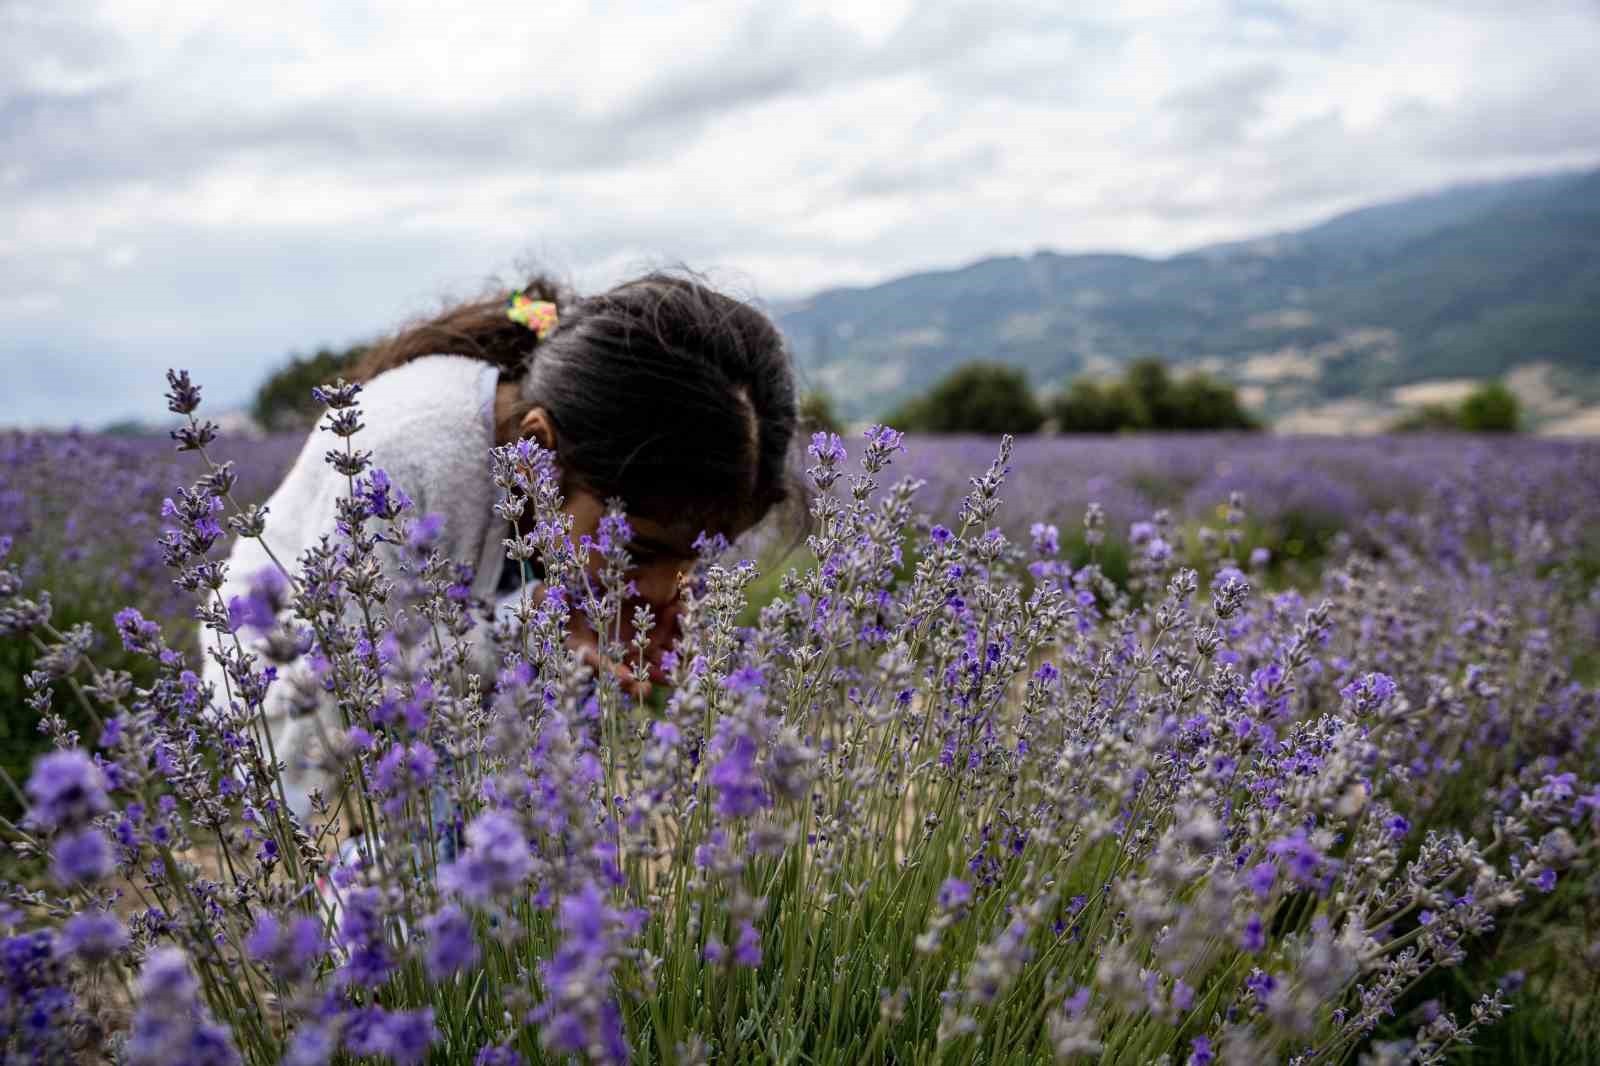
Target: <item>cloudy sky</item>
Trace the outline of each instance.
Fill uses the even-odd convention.
[[[1352,206],[1451,183],[1600,163],[1600,5],[1594,0],[965,2],[815,4],[797,0],[490,3],[145,0],[0,0],[0,424],[62,424],[161,414],[162,368],[187,365],[219,405],[238,404],[287,352],[356,341],[536,262],[591,288],[659,263],[685,261],[737,292],[772,303],[824,288],[1032,250],[1123,250],[1155,255],[1306,224]]]

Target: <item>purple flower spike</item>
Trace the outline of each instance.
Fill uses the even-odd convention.
[[[442,981],[475,964],[480,954],[471,921],[460,909],[447,905],[424,921],[423,927],[427,940],[425,959],[429,975],[436,981]]]
[[[78,749],[51,752],[37,760],[25,789],[30,803],[29,815],[35,823],[45,828],[69,828],[79,826],[110,809],[104,776],[88,754]]]
[[[473,903],[484,903],[519,889],[532,871],[533,859],[521,827],[512,816],[501,811],[491,810],[479,815],[466,829],[466,849],[461,858],[440,870],[441,887]]]
[[[52,873],[58,882],[68,887],[100,880],[112,872],[115,865],[110,843],[104,833],[97,829],[90,828],[58,838],[52,850]]]
[[[97,911],[84,911],[72,916],[62,929],[62,947],[87,963],[103,962],[113,957],[129,944],[128,932],[114,914]]]

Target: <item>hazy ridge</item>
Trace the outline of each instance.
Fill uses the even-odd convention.
[[[1115,254],[1001,256],[956,269],[913,274],[870,287],[832,289],[778,310],[807,379],[828,389],[848,416],[871,418],[961,361],[984,356],[1025,366],[1040,389],[1054,388],[1079,373],[1110,372],[1127,359],[1147,354],[1215,371],[1241,384],[1250,403],[1288,429],[1374,429],[1401,407],[1459,394],[1472,379],[1509,375],[1537,426],[1574,430],[1596,414],[1586,406],[1600,399],[1600,175],[1600,170],[1461,187],[1355,210],[1310,228],[1256,240],[1210,246],[1162,260]]]

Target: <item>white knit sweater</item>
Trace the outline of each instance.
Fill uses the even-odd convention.
[[[415,517],[434,511],[446,518],[438,546],[450,558],[476,567],[471,594],[480,601],[492,601],[504,556],[503,540],[510,535],[509,525],[494,514],[495,488],[490,475],[489,452],[495,442],[494,403],[499,370],[490,364],[458,355],[425,356],[375,377],[358,398],[364,427],[352,440],[355,448],[372,451],[372,467],[381,468],[415,501]],[[267,690],[263,711],[275,755],[284,764],[283,781],[290,807],[304,820],[308,814],[310,789],[331,784],[317,767],[322,740],[340,723],[331,695],[320,691],[304,657],[280,669]],[[302,553],[335,528],[336,500],[348,491],[348,481],[323,459],[328,450],[344,451],[344,442],[321,427],[313,431],[283,482],[267,502],[264,539],[282,565],[298,575]],[[257,572],[274,566],[259,541],[239,538],[230,554],[223,600],[246,595]],[[487,677],[495,665],[487,618],[482,616],[471,637],[476,663]],[[208,657],[205,678],[214,685],[218,703],[228,699],[222,669]]]

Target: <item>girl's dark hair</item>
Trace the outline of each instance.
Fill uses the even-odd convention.
[[[653,271],[596,295],[580,298],[544,274],[535,276],[519,291],[558,304],[558,328],[541,342],[530,329],[507,319],[505,292],[459,305],[376,344],[353,375],[361,381],[427,354],[461,354],[500,366],[502,380],[520,381],[520,403],[508,420],[513,427],[529,409],[543,407],[555,428],[557,454],[565,479],[604,498],[621,497],[631,511],[676,526],[727,532],[755,523],[775,505],[798,499],[789,459],[798,417],[793,367],[781,335],[766,314],[692,277]]]

